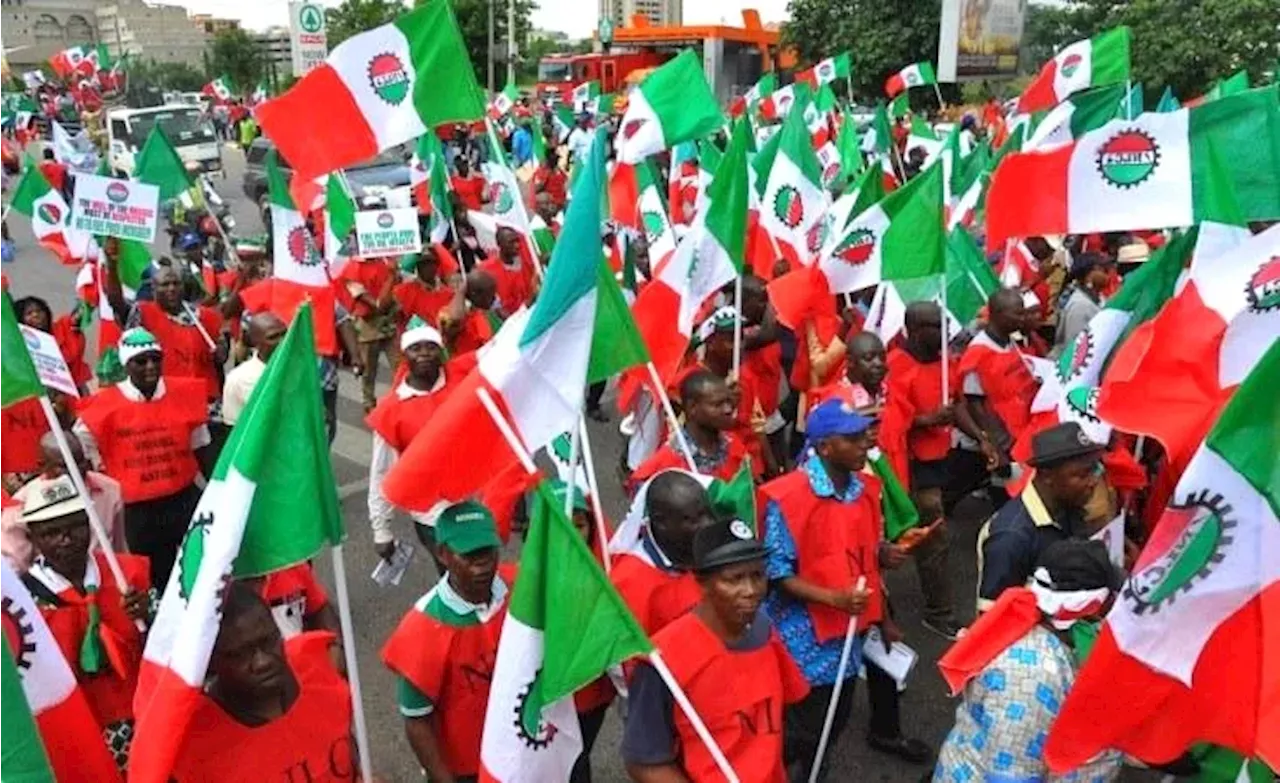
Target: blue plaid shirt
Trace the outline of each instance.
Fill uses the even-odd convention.
[[[831,685],[835,682],[843,644],[842,637],[823,643],[818,643],[812,620],[803,603],[785,594],[777,583],[797,574],[798,557],[794,540],[779,505],[771,500],[766,505],[764,542],[767,549],[766,574],[771,586],[764,605],[765,610],[777,629],[784,644],[811,686]],[[819,498],[833,498],[842,503],[855,503],[862,494],[863,484],[855,473],[842,495],[838,494],[821,460],[810,452],[809,457],[799,468],[807,474],[812,491]],[[861,638],[855,638],[845,680],[856,676],[861,664]]]

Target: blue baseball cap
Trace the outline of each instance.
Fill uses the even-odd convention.
[[[820,404],[811,410],[806,419],[806,438],[812,444],[829,437],[838,436],[859,435],[867,431],[873,423],[873,419],[858,412],[849,402],[839,399],[830,399]]]

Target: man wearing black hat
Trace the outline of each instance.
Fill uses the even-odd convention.
[[[745,779],[779,782],[786,780],[783,764],[783,707],[806,695],[809,687],[761,608],[767,586],[764,563],[766,551],[749,526],[741,520],[715,522],[698,529],[693,542],[694,568],[702,599],[692,610],[652,637],[655,644],[731,766]],[[641,663],[633,676],[621,752],[633,780],[723,780],[712,756],[653,667]]]
[[[1005,589],[1024,585],[1030,577],[1040,553],[1051,543],[1072,538],[1087,538],[1092,531],[1086,528],[1082,512],[1100,479],[1103,446],[1092,441],[1076,422],[1066,422],[1040,432],[1032,440],[1033,455],[1027,463],[1037,471],[1019,497],[1006,504],[990,519],[979,533],[978,544],[979,579],[978,611],[986,611]]]

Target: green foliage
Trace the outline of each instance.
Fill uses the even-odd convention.
[[[200,70],[184,62],[165,62],[130,60],[127,67],[129,85],[131,90],[135,85],[139,88],[153,87],[159,90],[199,91],[209,79]]]
[[[1054,48],[1120,25],[1129,25],[1133,34],[1133,77],[1152,94],[1159,94],[1167,85],[1182,99],[1198,96],[1208,90],[1217,80],[1245,68],[1257,84],[1262,74],[1275,67],[1280,14],[1280,3],[1268,0],[1076,0],[1060,7],[1029,5],[1024,42],[1027,55],[1035,59],[1028,67],[1035,68],[1052,54]]]
[[[390,23],[395,17],[407,11],[403,3],[392,0],[345,0],[337,8],[326,9],[326,34],[329,50],[354,35]]]
[[[487,67],[489,0],[452,0],[453,9],[468,52],[479,85],[483,88],[487,86]],[[506,57],[507,7],[505,2],[498,2],[494,9],[494,39],[495,43],[494,88],[500,90],[506,81]],[[531,0],[515,0],[516,41],[518,50],[524,48],[531,29],[530,14],[537,4]],[[415,6],[436,0],[415,0]]]
[[[542,57],[550,54],[571,51],[573,46],[567,42],[559,42],[543,37],[536,37],[528,43],[520,53],[520,59],[517,68],[517,78],[520,83],[532,83],[537,81],[538,64]]]
[[[265,72],[265,59],[259,44],[248,32],[238,27],[216,34],[210,46],[208,72],[209,79],[217,78],[223,75],[229,77],[235,90],[240,92],[251,91],[258,82],[263,79]]]
[[[783,43],[795,48],[803,62],[811,63],[843,51],[851,51],[855,96],[872,100],[883,97],[883,82],[903,66],[925,60],[936,62],[940,13],[939,0],[897,0],[887,3],[880,0],[791,0],[788,7],[791,19],[783,28]]]

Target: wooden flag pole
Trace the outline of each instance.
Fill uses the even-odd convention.
[[[343,638],[343,650],[351,694],[354,727],[362,777],[364,781],[373,781],[371,754],[366,721],[363,707],[362,692],[355,649],[355,640],[342,544],[336,544],[331,549],[332,561],[338,601],[340,628]]]

